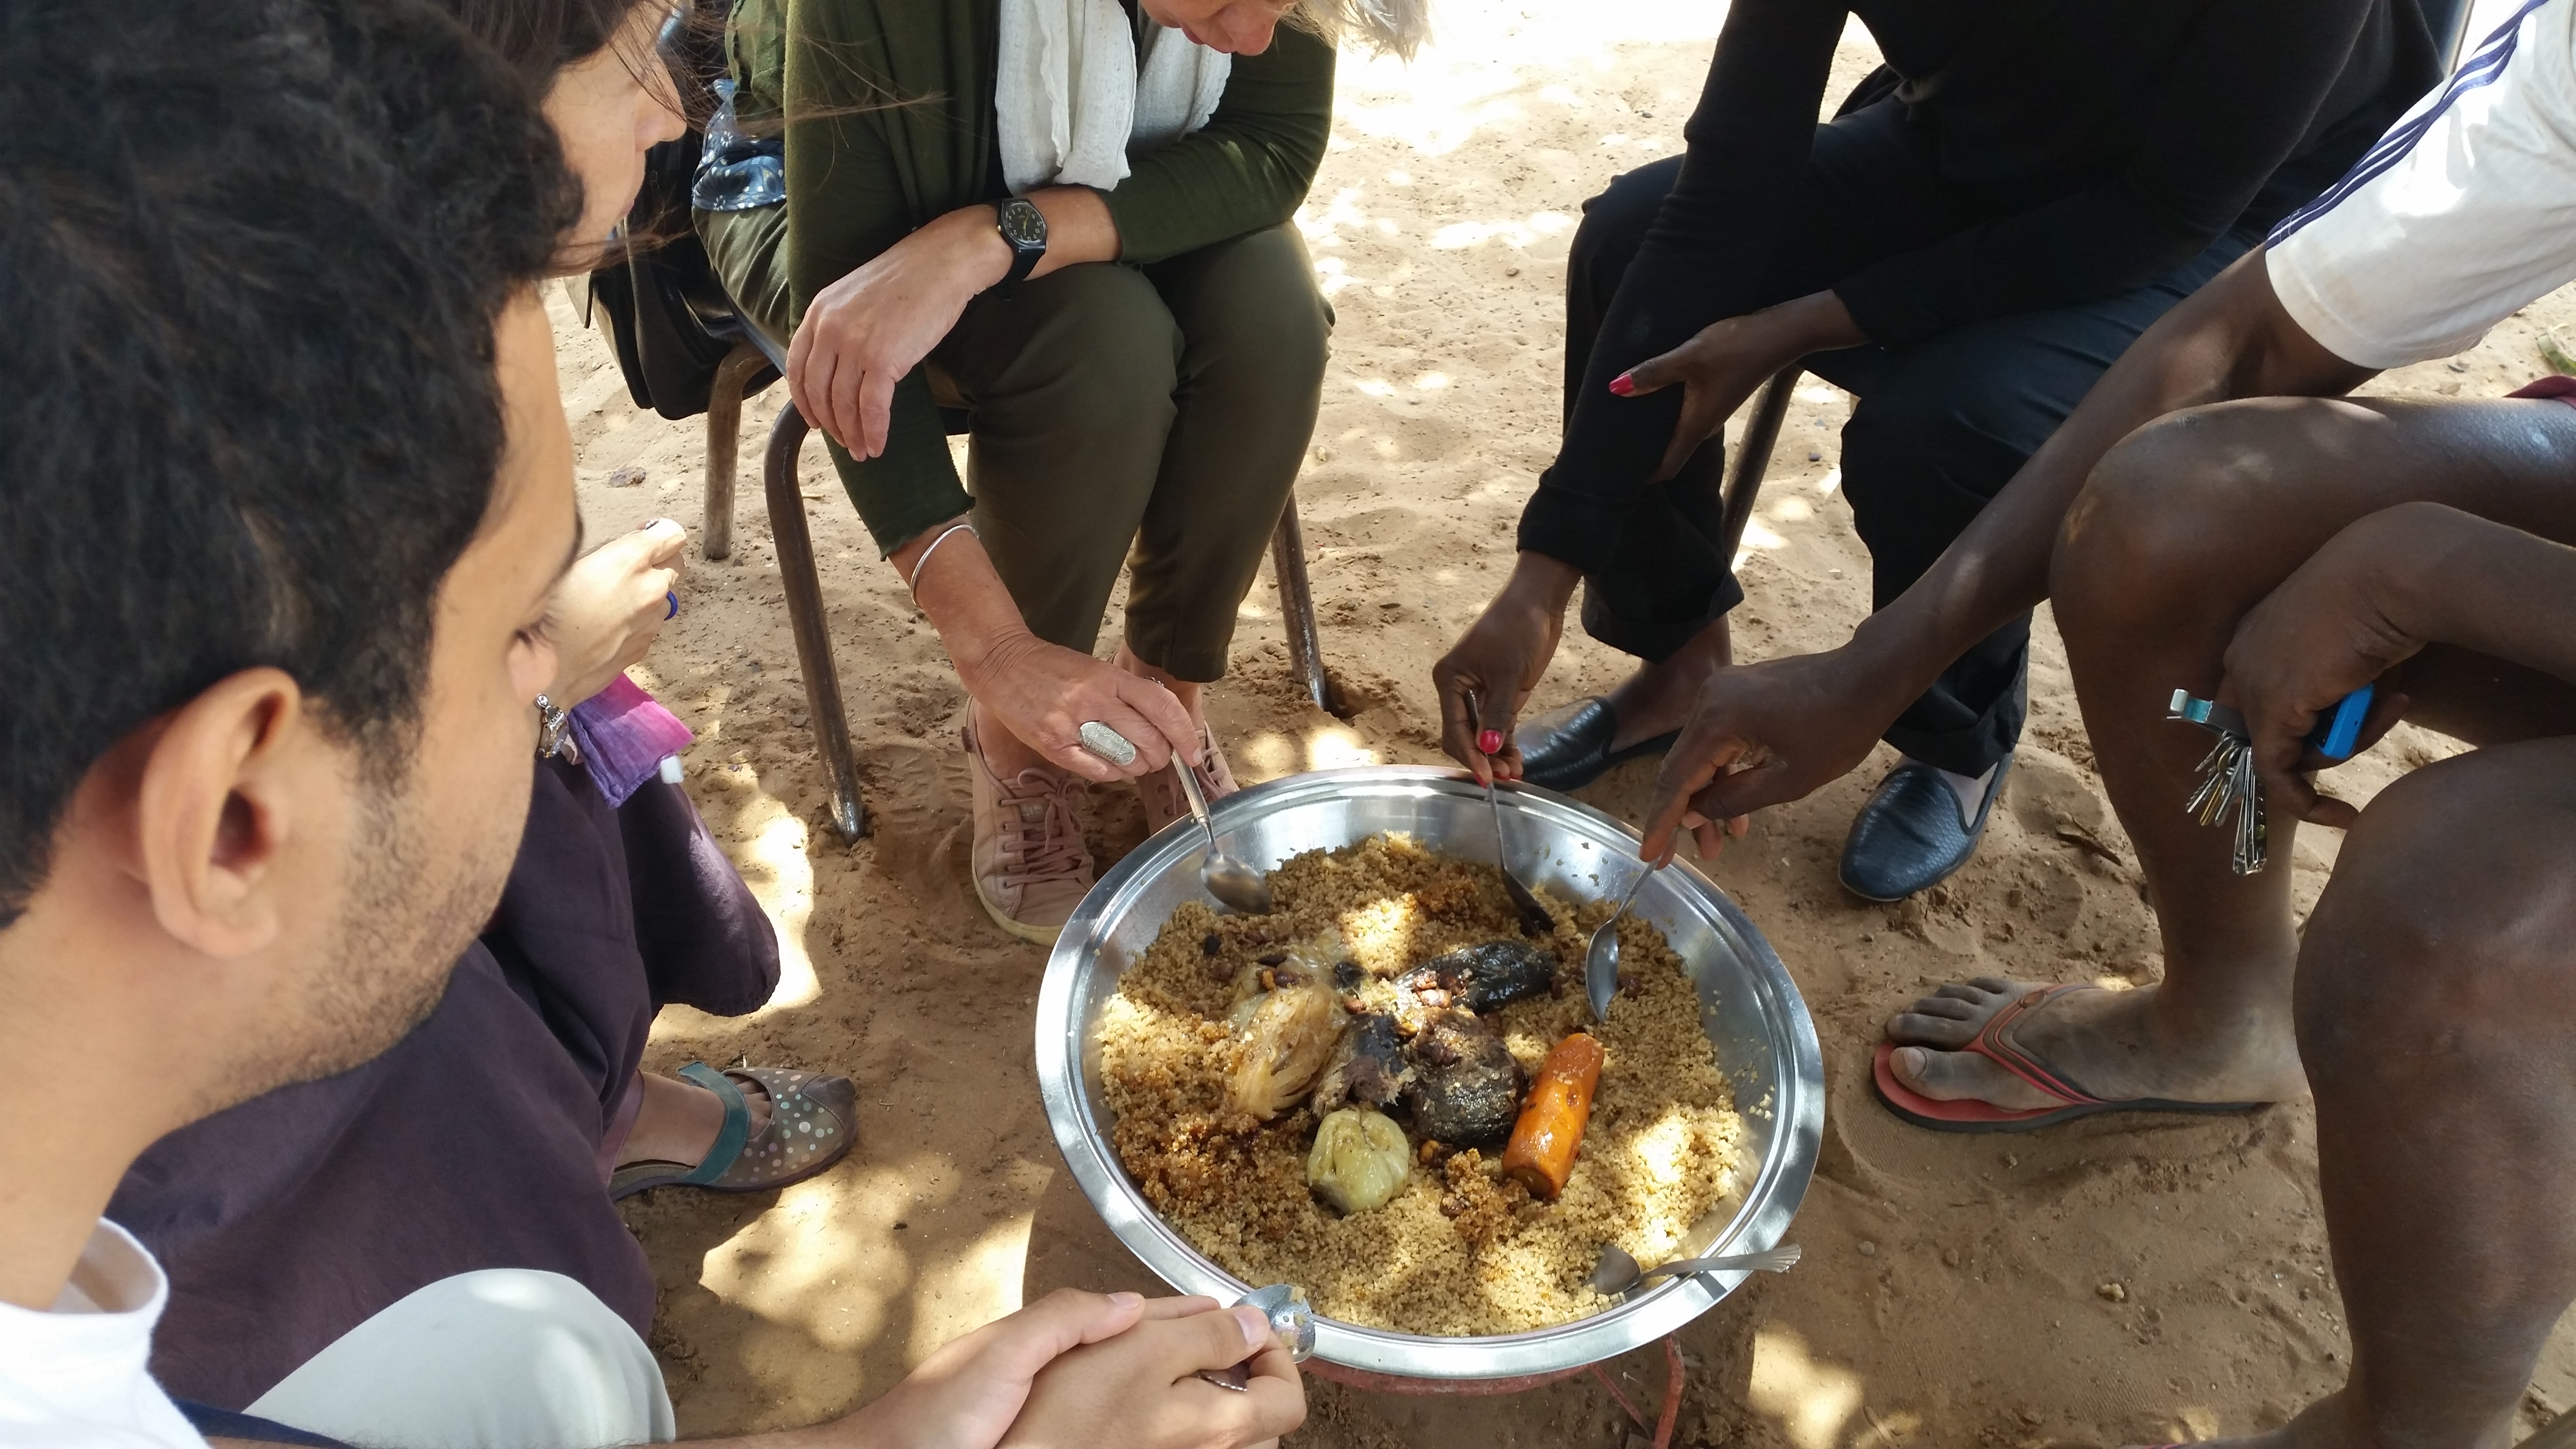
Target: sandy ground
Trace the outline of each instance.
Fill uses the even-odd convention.
[[[2151,983],[2161,962],[2131,851],[2098,790],[2054,630],[2040,622],[2029,734],[2002,811],[1974,863],[1943,888],[1894,909],[1849,898],[1832,878],[1846,824],[1884,762],[1760,821],[1711,871],[1760,923],[1806,993],[1824,1042],[1831,1096],[1823,1156],[1797,1225],[1806,1264],[1737,1294],[1682,1335],[1690,1372],[1680,1442],[1795,1446],[2096,1443],[2203,1437],[2273,1426],[2340,1379],[2347,1346],[2316,1198],[2312,1110],[2290,1103],[2240,1120],[2090,1123],[2021,1138],[1943,1138],[1898,1124],[1867,1093],[1866,1052],[1886,1011],[1941,981],[1976,974]],[[699,732],[689,786],[776,920],[789,964],[776,1002],[740,1022],[671,1013],[657,1052],[845,1071],[862,1083],[861,1149],[835,1172],[771,1197],[658,1194],[629,1211],[663,1288],[656,1340],[687,1432],[790,1426],[851,1410],[943,1340],[1061,1284],[1154,1288],[1073,1189],[1044,1126],[1028,1059],[1042,952],[1004,937],[970,899],[958,690],[936,639],[867,542],[817,446],[802,471],[875,833],[846,850],[821,827],[824,796],[757,480],[757,447],[786,390],[750,408],[734,556],[691,565],[684,610],[643,673]],[[1333,145],[1302,222],[1340,318],[1321,422],[1299,490],[1329,663],[1361,710],[1346,722],[1311,709],[1292,686],[1267,578],[1243,607],[1233,672],[1210,709],[1247,780],[1345,762],[1434,760],[1429,666],[1509,566],[1512,524],[1557,431],[1563,260],[1581,202],[1617,172],[1675,149],[1720,12],[1669,4],[1603,10],[1562,0],[1455,0],[1442,11],[1447,40],[1411,66],[1346,65]],[[1844,396],[1817,383],[1801,389],[1747,542],[1740,658],[1827,646],[1865,612],[1868,562],[1833,483]],[[593,536],[666,515],[700,526],[704,427],[637,412],[602,344],[561,296],[553,302]],[[1607,1394],[1583,1380],[1512,1399],[1402,1398],[1316,1386],[1300,1446],[1622,1445],[1631,1427]],[[2543,370],[2534,339],[2576,311],[2563,295],[2506,324],[2468,359],[2392,374],[2374,389],[2492,396]],[[2451,746],[2406,728],[2337,779],[2359,797]],[[1540,692],[1539,707],[1608,687],[1625,662],[1577,636]],[[2545,1358],[2525,1412],[2534,1421],[2576,1402],[2576,1340],[2564,1333]],[[1132,793],[1099,793],[1090,830],[1104,866],[1143,832]],[[1652,779],[1641,763],[1586,792],[1596,804],[1634,817]],[[2302,903],[2315,899],[2337,842],[2307,831],[2292,862]],[[1659,1354],[1613,1366],[1650,1411],[1662,1382]],[[1836,96],[1872,59],[1857,34],[1837,66]]]

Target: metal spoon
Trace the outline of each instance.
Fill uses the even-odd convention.
[[[1240,1300],[1238,1306],[1253,1306],[1264,1312],[1280,1345],[1289,1349],[1293,1362],[1304,1363],[1313,1353],[1316,1337],[1312,1311],[1302,1290],[1292,1285],[1277,1284],[1253,1291]],[[1248,1393],[1249,1369],[1244,1363],[1221,1369],[1199,1371],[1198,1377],[1223,1389]]]
[[[1764,1252],[1671,1261],[1650,1270],[1641,1270],[1634,1258],[1615,1244],[1605,1245],[1588,1283],[1595,1293],[1613,1297],[1637,1288],[1645,1279],[1708,1272],[1751,1271],[1785,1272],[1799,1262],[1803,1252],[1798,1245],[1785,1245]]]
[[[1614,914],[1595,929],[1588,946],[1586,961],[1586,984],[1587,996],[1596,1021],[1605,1019],[1618,984],[1619,941],[1615,928],[1646,879],[1661,869],[1673,858],[1668,850],[1665,856],[1636,875]]]
[[[1243,861],[1225,854],[1220,848],[1204,796],[1188,762],[1176,753],[1170,765],[1177,775],[1193,817],[1207,833],[1208,853],[1201,871],[1202,884],[1212,898],[1236,913],[1267,916],[1275,909],[1271,891],[1264,876]]]
[[[1267,915],[1275,908],[1265,877],[1243,862],[1225,854],[1219,846],[1207,805],[1188,760],[1176,752],[1168,764],[1177,776],[1192,815],[1207,833],[1208,851],[1201,873],[1203,886],[1215,900],[1240,914]],[[1082,748],[1114,765],[1124,767],[1136,758],[1136,746],[1104,722],[1092,721],[1081,724],[1077,735]]]
[[[1511,869],[1496,791],[1496,780],[1490,765],[1491,758],[1500,748],[1500,732],[1483,728],[1480,702],[1474,690],[1467,690],[1465,695],[1469,710],[1478,727],[1477,749],[1488,759],[1485,793],[1493,821],[1497,844],[1497,861],[1507,893],[1519,914],[1524,935],[1538,937],[1552,933],[1556,924],[1553,916]]]

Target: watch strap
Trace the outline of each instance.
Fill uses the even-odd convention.
[[[1028,205],[1034,210],[1034,204],[1026,202],[1025,198],[1014,196],[991,201],[996,214],[996,230],[1013,252],[1011,265],[999,285],[1003,297],[1009,297],[1016,283],[1026,278],[1045,253],[1045,244],[1027,245],[1013,238],[1002,220],[1014,205]]]

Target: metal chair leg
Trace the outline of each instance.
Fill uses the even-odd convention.
[[[748,343],[738,343],[717,369],[707,409],[707,458],[702,553],[708,559],[725,559],[731,550],[735,481],[743,394],[746,381],[767,362],[759,350]]]
[[[846,843],[867,834],[867,816],[857,783],[854,751],[844,711],[813,551],[797,475],[798,457],[809,426],[793,404],[782,408],[771,435],[764,462],[764,481],[773,537],[813,729],[833,793],[833,827]]]
[[[1794,391],[1804,369],[1794,363],[1774,374],[1758,393],[1725,488],[1721,531],[1724,556],[1731,563],[1737,554]]]
[[[1318,708],[1331,711],[1330,688],[1320,653],[1319,634],[1304,551],[1301,524],[1292,489],[1273,535],[1271,550],[1292,669]]]

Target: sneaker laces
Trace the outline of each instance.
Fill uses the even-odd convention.
[[[1008,783],[997,780],[997,815],[1002,834],[1000,849],[1006,866],[1001,877],[1006,885],[1022,886],[1080,874],[1084,866],[1083,843],[1073,804],[1074,777],[1059,777],[1034,768],[1025,770]]]

